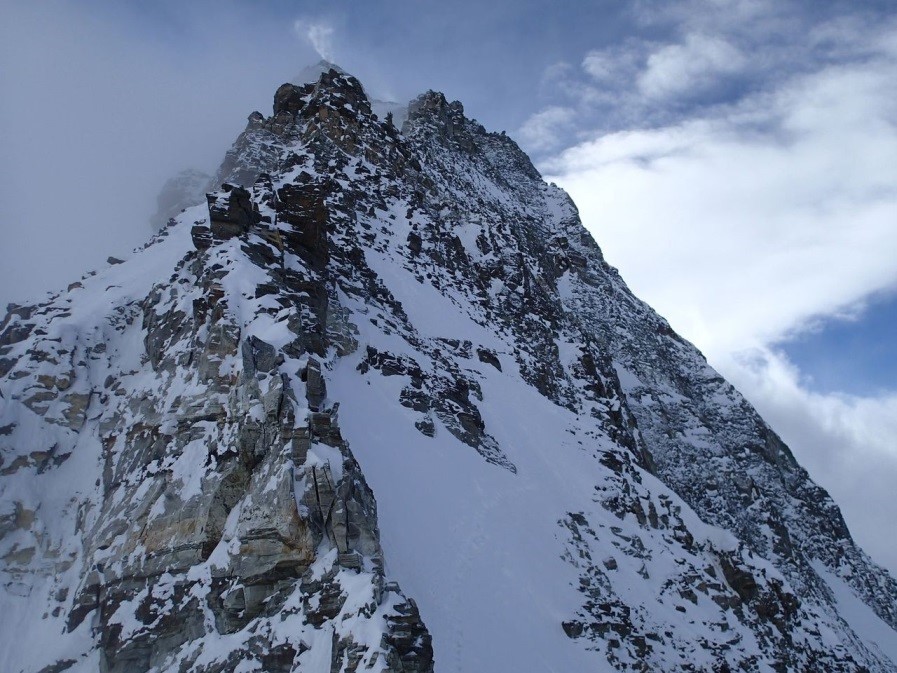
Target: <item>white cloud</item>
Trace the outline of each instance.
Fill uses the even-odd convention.
[[[582,69],[586,71],[590,76],[602,82],[612,79],[616,76],[617,66],[617,61],[612,55],[605,51],[590,51],[582,61]]]
[[[661,99],[700,93],[718,83],[721,79],[739,72],[745,67],[746,59],[736,47],[720,37],[692,33],[687,35],[683,43],[667,45],[654,52],[648,57],[646,68],[637,81],[642,94],[653,99]]]
[[[727,118],[683,122],[673,127],[610,134],[573,147],[546,164],[550,178],[569,190],[611,262],[619,265],[637,292],[644,295],[682,331],[713,355],[771,342],[818,314],[829,314],[881,288],[897,284],[894,254],[897,242],[897,131],[893,124],[897,91],[890,66],[832,69],[797,81],[770,96],[749,101]],[[757,300],[774,295],[777,301]]]
[[[594,82],[603,87],[614,89],[619,92],[626,91],[632,91],[632,83],[644,66],[647,58],[656,45],[650,41],[630,39],[621,44],[598,50],[589,51],[581,62],[581,68]]]
[[[562,132],[569,127],[575,116],[575,112],[569,108],[558,106],[551,106],[530,116],[521,127],[518,132],[521,141],[532,151],[542,151],[556,148],[561,138]]]
[[[540,79],[540,87],[546,87],[555,83],[559,80],[567,79],[573,70],[573,66],[567,62],[561,61],[547,66],[544,70]]]
[[[600,83],[616,83],[623,79],[629,78],[638,65],[640,57],[641,46],[617,47],[610,49],[588,51],[581,64],[582,69],[592,78]]]
[[[582,62],[582,67],[590,76],[599,81],[606,81],[614,78],[617,70],[617,61],[611,54],[606,51],[591,51],[585,57]]]
[[[294,30],[299,37],[307,40],[322,59],[332,62],[336,61],[333,44],[334,29],[329,23],[319,20],[315,20],[297,19],[294,23]]]
[[[843,314],[873,293],[897,286],[897,63],[892,50],[884,50],[860,63],[827,67],[750,97],[710,118],[685,120],[665,127],[611,133],[570,148],[542,166],[549,178],[569,191],[610,262],[617,265],[635,292],[668,318],[675,329],[697,344],[715,366],[747,394],[817,480],[832,491],[860,544],[897,573],[897,542],[881,533],[897,514],[897,396],[859,397],[813,394],[801,386],[799,374],[769,344],[825,315]],[[881,36],[869,35],[869,43],[891,44]],[[676,73],[676,53],[663,67]],[[743,358],[745,352],[762,354],[762,358]]]

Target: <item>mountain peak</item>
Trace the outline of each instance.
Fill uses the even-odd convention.
[[[290,80],[290,83],[301,86],[302,85],[317,82],[322,74],[334,70],[339,73],[344,75],[348,74],[343,68],[325,59],[322,59],[317,62],[304,67],[299,73]]]
[[[355,111],[367,114],[371,113],[370,102],[360,82],[354,77],[335,67],[321,71],[315,81],[299,85],[291,83],[286,83],[280,86],[274,95],[274,112],[275,116],[282,112],[295,115],[308,106],[330,105],[330,107],[345,108],[349,107],[349,111]]]
[[[0,324],[0,640],[5,670],[128,673],[218,673],[232,670],[433,673],[434,663],[450,671],[563,670],[897,673],[897,583],[855,546],[836,506],[747,402],[610,269],[566,194],[545,183],[513,141],[465,117],[463,106],[432,90],[413,100],[403,131],[375,117],[359,80],[326,63],[313,81],[279,87],[271,118],[255,112],[224,160],[205,200],[176,215],[145,249],[36,306],[14,308]]]

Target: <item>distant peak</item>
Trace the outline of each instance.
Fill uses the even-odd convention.
[[[466,140],[462,139],[472,132],[476,134],[485,134],[485,129],[473,120],[469,120],[465,117],[463,104],[458,101],[449,102],[443,93],[437,91],[429,90],[416,98],[409,103],[407,120],[411,122],[418,120],[427,124],[441,136],[455,141],[471,150],[473,147],[468,136]]]
[[[411,102],[410,106],[417,110],[431,110],[436,111],[451,110],[458,113],[463,114],[463,106],[459,101],[449,102],[443,93],[435,90],[429,90],[419,95]]]

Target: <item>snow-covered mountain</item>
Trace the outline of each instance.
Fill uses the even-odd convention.
[[[897,671],[897,582],[854,545],[837,507],[745,400],[651,309],[632,295],[584,228],[567,194],[545,182],[513,141],[466,118],[461,105],[431,91],[412,102],[402,128],[375,115],[360,83],[338,69],[327,69],[311,84],[284,84],[275,94],[273,116],[254,113],[215,176],[221,187],[179,215],[130,260],[84,278],[39,306],[12,306],[0,328],[0,670],[13,672],[292,671],[494,672],[499,671]]]
[[[325,59],[321,59],[317,62],[304,68],[289,82],[300,87],[309,84],[316,84],[322,75],[332,71],[345,76],[349,76],[341,67]],[[365,92],[372,111],[382,120],[386,119],[387,115],[392,115],[394,125],[401,127],[407,117],[408,105],[389,100],[384,100],[372,97]]]

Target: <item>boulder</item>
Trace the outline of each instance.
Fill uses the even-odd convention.
[[[210,222],[210,229],[213,236],[220,239],[226,239],[244,234],[254,225],[261,221],[257,206],[252,202],[250,193],[245,188],[229,184],[224,184],[219,191],[207,194]]]

